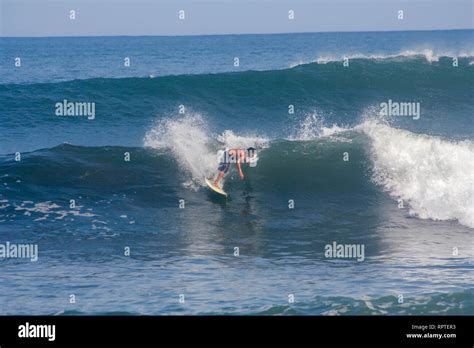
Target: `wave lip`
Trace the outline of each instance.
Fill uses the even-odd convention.
[[[472,51],[461,50],[456,52],[452,51],[436,51],[432,49],[412,49],[410,50],[405,50],[395,53],[390,54],[386,53],[375,53],[371,54],[359,53],[352,53],[333,55],[322,55],[311,61],[306,61],[300,60],[289,65],[289,68],[291,68],[312,63],[325,64],[336,62],[340,62],[346,58],[350,60],[358,59],[361,60],[385,60],[401,58],[415,58],[420,57],[425,59],[429,63],[438,62],[442,57],[451,58],[474,58],[474,52]]]
[[[459,142],[450,141],[422,134],[415,134],[408,131],[390,127],[374,121],[367,121],[356,128],[368,135],[372,142],[373,180],[380,185],[394,197],[401,199],[409,204],[409,213],[422,219],[445,220],[457,220],[463,225],[474,228],[474,144],[467,140]]]

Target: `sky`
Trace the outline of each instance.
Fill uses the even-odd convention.
[[[131,36],[152,35],[206,35],[305,32],[356,31],[440,30],[445,29],[474,29],[474,0],[0,0],[0,36],[10,37],[81,36],[94,36],[127,35]],[[185,20],[179,20],[179,10],[185,10]],[[76,18],[70,19],[70,10],[75,10]],[[294,11],[294,19],[288,19],[290,9]],[[403,19],[398,19],[399,10],[403,10]]]

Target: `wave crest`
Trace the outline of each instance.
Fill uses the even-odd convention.
[[[470,141],[454,142],[422,134],[415,134],[405,130],[393,128],[375,121],[366,121],[357,128],[368,135],[372,142],[372,157],[374,169],[373,179],[394,197],[399,198],[408,203],[411,214],[423,219],[444,220],[457,220],[462,224],[474,228],[474,144]]]
[[[384,60],[400,58],[413,58],[422,57],[429,63],[438,62],[442,57],[451,58],[474,58],[474,52],[467,50],[460,50],[456,52],[452,51],[438,51],[431,49],[411,49],[409,50],[405,50],[395,53],[390,54],[384,53],[375,53],[371,54],[359,53],[352,53],[333,55],[322,55],[311,61],[306,61],[300,60],[289,65],[289,68],[291,68],[312,63],[323,64],[339,62],[346,58],[350,60],[358,59],[371,60]]]

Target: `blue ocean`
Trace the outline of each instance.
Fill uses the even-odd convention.
[[[38,259],[0,258],[0,315],[115,315],[234,314],[243,315],[474,315],[474,30],[443,31],[200,36],[178,37],[100,37],[0,38],[0,243],[33,243],[38,245]],[[241,180],[233,165],[224,179],[225,199],[206,188],[204,178],[217,175],[217,155],[226,149],[256,147],[259,155],[255,166],[244,166],[245,180]],[[57,116],[56,104],[65,101],[95,103],[94,116]],[[328,257],[326,249],[335,243],[364,246],[362,259]],[[398,102],[418,104],[420,113],[407,115],[381,113],[381,104]]]

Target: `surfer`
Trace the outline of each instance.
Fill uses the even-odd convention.
[[[220,188],[219,183],[222,179],[229,169],[231,163],[235,163],[239,173],[239,175],[242,180],[244,179],[244,175],[241,167],[241,163],[246,163],[250,166],[256,158],[257,154],[257,149],[250,147],[245,150],[243,149],[231,149],[227,150],[222,154],[221,161],[218,167],[218,174],[213,184],[216,187]]]

